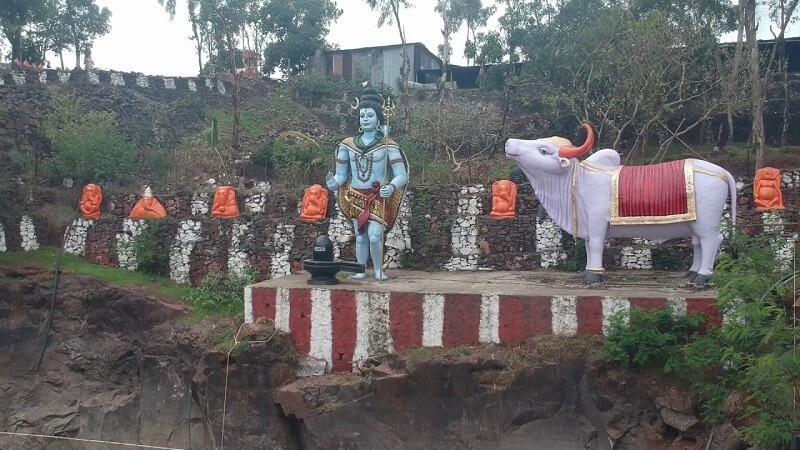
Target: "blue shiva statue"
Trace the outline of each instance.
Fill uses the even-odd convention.
[[[375,278],[382,281],[387,280],[383,267],[385,234],[395,223],[409,178],[409,170],[407,158],[396,142],[388,138],[388,126],[384,112],[385,101],[374,92],[366,92],[351,108],[358,110],[360,123],[359,134],[341,141],[336,150],[335,174],[328,173],[326,183],[329,190],[338,191],[338,201],[341,212],[352,221],[356,236],[356,262],[366,265],[371,254]],[[353,275],[354,279],[366,279],[366,273]]]

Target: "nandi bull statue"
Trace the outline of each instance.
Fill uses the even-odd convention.
[[[621,166],[618,152],[610,149],[599,150],[583,161],[575,159],[591,150],[595,141],[592,128],[584,123],[587,137],[583,145],[576,147],[566,138],[552,137],[533,140],[508,139],[505,145],[506,156],[517,163],[529,180],[538,198],[556,224],[577,238],[585,238],[587,263],[583,278],[588,281],[602,281],[604,243],[608,237],[637,237],[659,242],[682,237],[691,237],[694,252],[692,266],[686,277],[695,284],[706,284],[712,272],[717,252],[722,239],[719,229],[727,198],[731,197],[732,221],[736,220],[736,191],[734,178],[727,170],[706,161],[690,159],[645,166]]]

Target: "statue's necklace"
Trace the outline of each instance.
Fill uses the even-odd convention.
[[[373,170],[373,158],[372,153],[367,151],[375,148],[382,140],[383,135],[376,134],[375,139],[368,145],[364,145],[362,139],[363,134],[358,134],[354,140],[355,145],[361,152],[357,154],[355,159],[357,172],[356,175],[359,180],[363,182],[369,182],[371,178]]]

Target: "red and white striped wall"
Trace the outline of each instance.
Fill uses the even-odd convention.
[[[519,342],[538,334],[571,335],[582,334],[604,334],[614,313],[629,311],[633,305],[646,309],[671,307],[678,314],[703,313],[711,324],[721,325],[722,317],[715,307],[715,299],[710,297],[630,298],[592,296],[524,296],[480,294],[449,294],[402,292],[374,292],[340,289],[269,287],[255,285],[245,288],[245,307],[246,321],[251,323],[261,318],[272,320],[278,330],[292,333],[298,353],[326,361],[328,371],[351,371],[369,357],[417,347],[449,347],[487,343],[503,344]]]

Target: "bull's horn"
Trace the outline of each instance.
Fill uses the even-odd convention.
[[[566,158],[575,158],[584,154],[592,148],[594,144],[594,134],[590,125],[586,123],[582,124],[587,133],[586,141],[579,147],[568,145],[559,147],[559,157]]]
[[[358,97],[355,97],[355,105],[351,105],[351,109],[356,110],[360,107],[359,106],[360,101]]]

